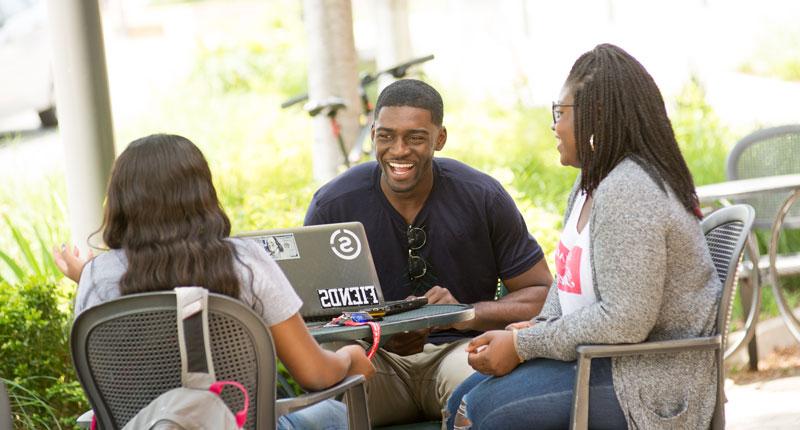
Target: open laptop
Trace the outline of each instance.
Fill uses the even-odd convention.
[[[303,302],[300,312],[306,321],[326,320],[338,316],[343,312],[366,311],[375,316],[389,315],[421,307],[428,302],[426,298],[385,302],[363,226],[360,222],[351,222],[259,231],[243,233],[236,236],[257,241],[278,264]]]

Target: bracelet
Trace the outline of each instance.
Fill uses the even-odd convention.
[[[514,350],[520,363],[522,363],[525,361],[519,353],[518,348],[517,350],[517,345],[518,329],[514,328],[511,330],[512,334],[512,340],[514,348]]]

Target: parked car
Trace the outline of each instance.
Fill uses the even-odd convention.
[[[47,19],[44,0],[0,0],[0,116],[6,116],[28,110],[36,110],[43,126],[48,127],[57,125],[57,120],[51,64],[51,50],[46,29]]]

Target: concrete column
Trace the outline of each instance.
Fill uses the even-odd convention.
[[[112,121],[101,20],[97,0],[47,0],[53,52],[53,71],[61,137],[64,150],[68,211],[73,242],[86,252],[88,235],[99,228],[102,220],[102,207],[108,175],[115,156]],[[95,245],[102,243],[101,237],[91,241]]]
[[[347,107],[339,112],[337,116],[347,149],[351,147],[359,131],[359,119],[361,107],[358,91],[358,73],[352,21],[352,8],[350,0],[304,0],[304,15],[306,31],[308,36],[308,85],[309,101],[318,100],[333,96],[339,97],[345,100]],[[318,115],[314,120],[314,142],[312,147],[313,173],[315,180],[322,182],[329,180],[338,173],[338,166],[342,165],[344,158],[331,131],[329,119],[323,115]]]

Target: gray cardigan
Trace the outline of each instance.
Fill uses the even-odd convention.
[[[595,190],[590,221],[590,255],[594,289],[598,302],[561,317],[557,286],[553,283],[536,325],[518,332],[516,347],[525,360],[541,357],[569,361],[577,360],[576,346],[583,344],[610,344],[633,343],[711,335],[714,331],[717,303],[721,288],[698,220],[688,212],[672,194],[665,193],[638,164],[627,158],[613,169]],[[701,351],[673,354],[619,357],[611,359],[615,392],[631,429],[693,429],[708,428],[715,403],[716,367],[713,352]],[[578,187],[577,182],[570,196],[565,218],[570,213]]]

